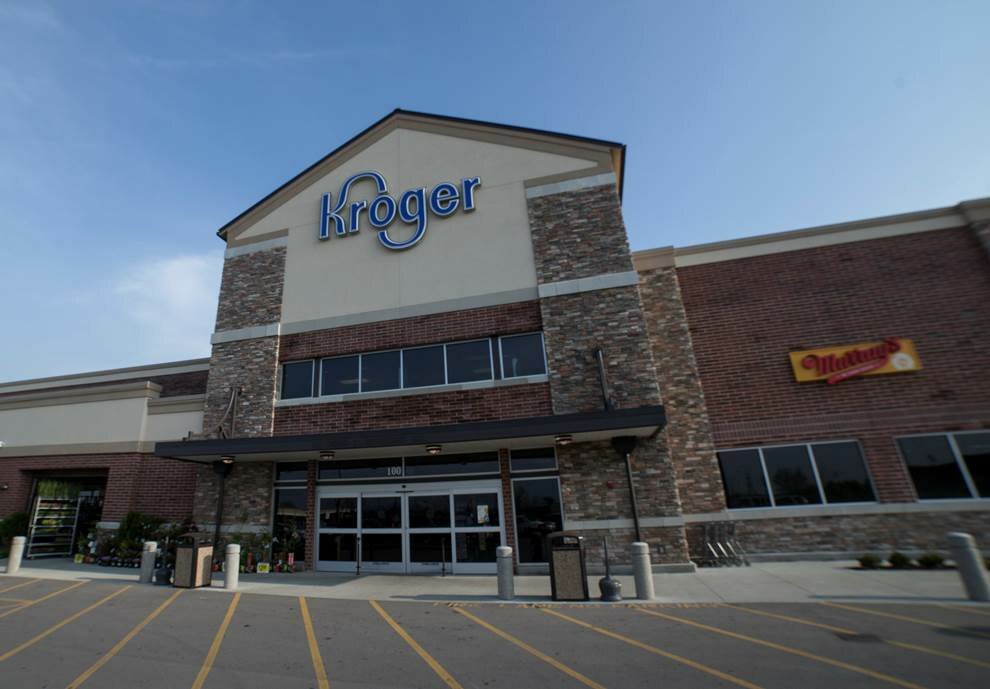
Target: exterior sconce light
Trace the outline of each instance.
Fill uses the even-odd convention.
[[[235,457],[231,455],[223,455],[220,460],[223,464],[228,465],[232,465],[235,461]]]
[[[0,490],[5,491],[9,489],[9,484],[5,482],[1,484],[0,485]]]
[[[442,446],[438,444],[432,444],[430,445],[426,445],[425,448],[426,452],[430,455],[439,455],[442,451]]]
[[[574,440],[570,434],[560,434],[555,437],[555,441],[557,445],[565,446],[570,444]]]
[[[335,452],[332,450],[324,450],[319,452],[319,456],[320,460],[325,461],[333,460],[335,456]]]

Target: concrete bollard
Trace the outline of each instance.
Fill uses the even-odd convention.
[[[150,584],[153,580],[157,550],[157,542],[153,541],[145,541],[143,545],[141,556],[139,578],[140,583]]]
[[[12,539],[12,543],[10,548],[6,573],[10,575],[16,574],[20,568],[27,537],[17,536]]]
[[[981,555],[976,546],[976,542],[971,534],[960,532],[952,532],[947,534],[952,558],[961,577],[968,596],[970,600],[985,602],[990,602],[990,583]]]
[[[634,541],[631,545],[631,556],[635,583],[636,597],[641,600],[652,600],[654,596],[654,590],[652,568],[648,543]]]
[[[229,589],[235,589],[238,587],[240,562],[240,545],[232,543],[226,546],[224,572],[224,588]]]
[[[503,546],[496,547],[497,572],[498,590],[498,598],[505,600],[512,600],[514,596],[513,552],[511,547]]]

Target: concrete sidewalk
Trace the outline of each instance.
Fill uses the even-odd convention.
[[[966,598],[958,573],[953,570],[858,570],[852,561],[774,562],[755,563],[750,567],[700,569],[693,573],[654,574],[656,601],[663,603],[732,603],[811,602],[823,600],[885,602],[965,602]],[[312,572],[291,574],[241,574],[239,591],[273,595],[356,600],[377,599],[399,601],[498,602],[495,576],[405,576],[369,574],[360,576]],[[81,565],[60,559],[25,562],[17,576],[64,580],[137,581],[138,570]],[[526,575],[515,578],[516,601],[525,603],[550,601],[550,582],[547,576]],[[624,596],[629,599],[636,595],[632,576],[618,576]],[[589,590],[594,601],[598,596],[597,577],[589,577]],[[222,591],[223,574],[215,574],[212,590]],[[0,561],[5,572],[7,562]]]

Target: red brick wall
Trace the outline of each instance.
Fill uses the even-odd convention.
[[[861,439],[882,501],[914,500],[914,492],[892,440],[898,434],[990,426],[990,387],[986,383],[990,360],[990,265],[976,237],[966,227],[900,236],[680,268],[678,276],[717,447],[849,437]],[[834,385],[794,382],[788,358],[789,351],[883,339],[886,335],[914,339],[924,368],[921,372],[853,379]]]
[[[515,303],[355,325],[283,336],[280,341],[279,361],[342,355],[502,335],[541,330],[539,301]]]
[[[99,455],[56,455],[36,457],[7,457],[0,462],[0,483],[8,483],[8,490],[0,492],[0,516],[29,509],[34,478],[46,472],[47,476],[66,476],[76,474],[107,475],[107,482],[102,519],[106,521],[118,521],[130,511],[139,511],[168,519],[181,520],[191,515],[194,484],[194,465],[143,454],[103,454]]]
[[[549,387],[546,383],[515,385],[495,388],[381,398],[340,403],[326,403],[276,408],[274,436],[439,425],[552,415]]]

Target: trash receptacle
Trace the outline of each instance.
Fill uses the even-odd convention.
[[[173,587],[192,588],[210,586],[212,578],[213,545],[210,536],[200,533],[193,532],[182,535],[177,539]]]
[[[583,537],[569,532],[556,532],[547,535],[551,583],[552,599],[556,601],[586,601],[590,600],[587,579]]]

